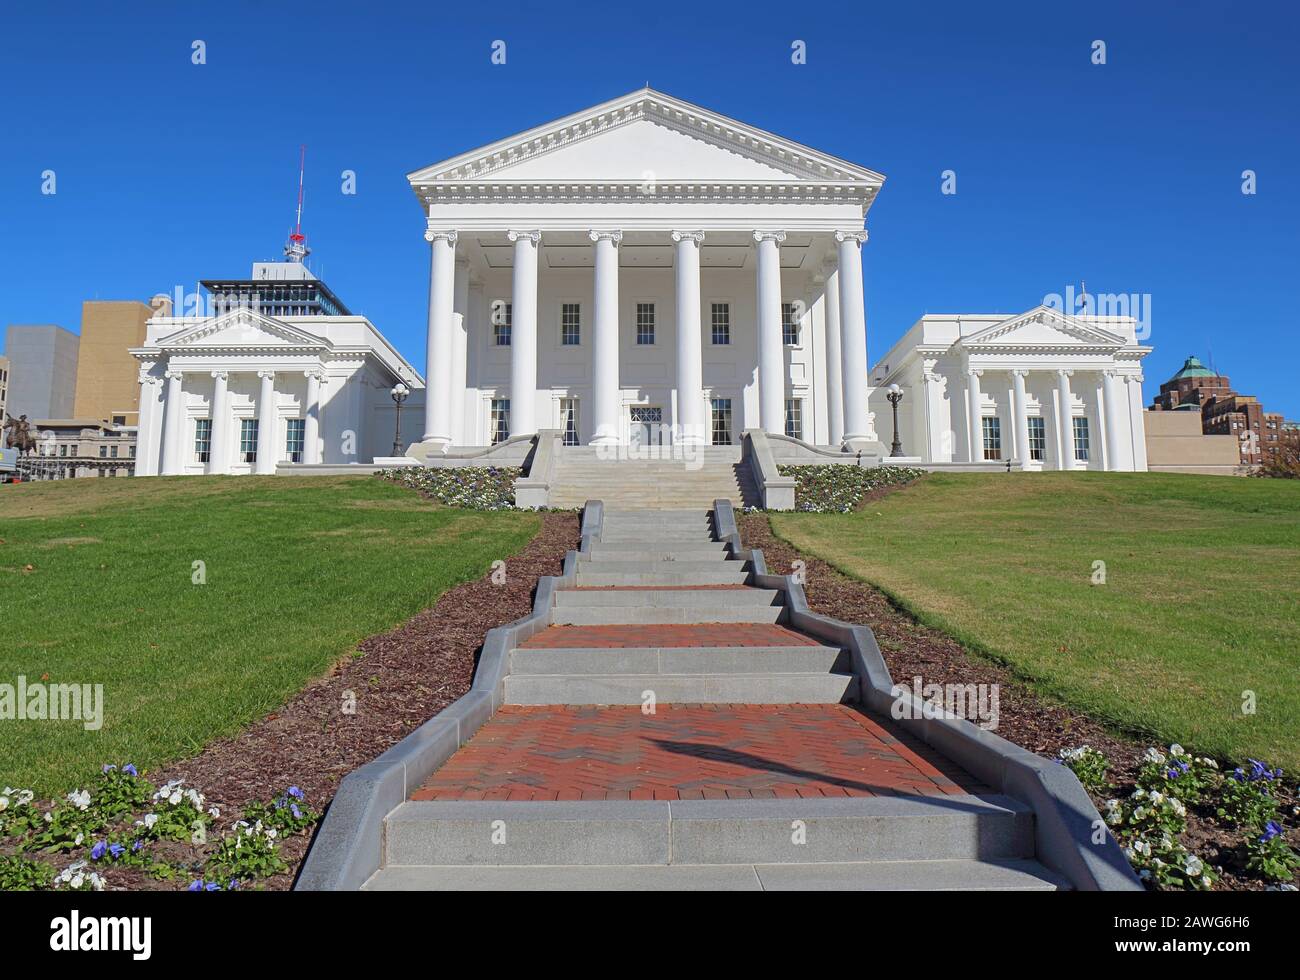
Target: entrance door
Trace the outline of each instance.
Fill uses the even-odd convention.
[[[661,446],[667,443],[663,421],[662,406],[630,406],[631,417],[630,440],[631,445],[639,447],[650,446]]]
[[[732,444],[732,400],[728,398],[716,398],[711,398],[711,444],[717,446]]]

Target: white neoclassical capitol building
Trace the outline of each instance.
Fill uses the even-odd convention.
[[[428,459],[554,428],[569,445],[739,444],[746,430],[758,430],[838,452],[887,455],[893,430],[887,386],[901,387],[900,430],[904,454],[934,466],[1009,461],[1031,468],[1145,469],[1140,372],[1144,355],[1133,318],[1078,316],[1041,306],[1022,315],[926,315],[869,371],[863,283],[867,214],[885,179],[877,173],[647,88],[408,174],[425,214],[431,262],[426,375],[422,380],[369,322],[349,314],[321,283],[310,311],[282,305],[203,318],[155,319],[142,349],[141,472],[272,471],[279,462],[367,462],[390,451],[393,421],[388,388],[400,380],[415,390],[407,404],[412,455]]]

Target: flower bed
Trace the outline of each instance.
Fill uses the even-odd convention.
[[[509,510],[515,507],[514,482],[522,474],[518,467],[424,467],[420,466],[380,470],[378,476],[414,490],[449,506],[478,510]]]
[[[1175,743],[1165,752],[1148,747],[1127,794],[1106,799],[1101,807],[1106,821],[1139,877],[1150,887],[1163,890],[1211,890],[1226,870],[1238,877],[1260,881],[1273,890],[1296,891],[1295,878],[1300,869],[1300,856],[1288,845],[1282,819],[1282,771],[1257,760],[1224,775],[1214,759],[1194,756]],[[1104,754],[1085,745],[1061,750],[1058,761],[1072,769],[1097,802],[1115,789],[1107,780],[1108,761]],[[1189,831],[1189,817],[1231,839],[1234,846],[1217,845],[1211,862],[1193,852],[1195,841]],[[1290,816],[1300,816],[1300,807],[1290,806]]]
[[[857,509],[866,497],[875,491],[908,483],[925,474],[923,469],[882,465],[871,468],[865,468],[844,464],[822,465],[782,465],[778,467],[781,476],[791,476],[796,480],[795,497],[795,510],[816,513],[846,513]]]
[[[244,806],[243,816],[220,833],[221,809],[208,805],[203,794],[175,779],[158,788],[130,765],[105,765],[98,781],[89,789],[77,788],[60,800],[39,804],[31,791],[5,787],[0,794],[0,890],[97,891],[147,880],[180,890],[211,891],[258,887],[259,880],[289,870],[280,853],[280,840],[293,835],[308,835],[318,819],[297,787],[290,787],[276,800]]]

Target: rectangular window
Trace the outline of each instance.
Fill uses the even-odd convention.
[[[653,303],[636,303],[636,342],[638,346],[655,345],[655,307]]]
[[[490,320],[493,328],[494,346],[511,346],[512,318],[512,303],[502,300],[495,300],[491,303],[490,312]]]
[[[574,398],[565,398],[560,400],[560,415],[561,429],[563,433],[563,445],[570,446],[579,446],[579,434],[578,400]]]
[[[305,439],[305,418],[287,419],[286,434],[286,461],[300,464],[303,460]]]
[[[243,463],[255,463],[257,459],[258,429],[258,419],[241,419],[240,436],[240,457]]]
[[[729,303],[711,303],[711,333],[713,345],[721,346],[730,345],[730,312]]]
[[[732,400],[728,398],[711,398],[711,445],[730,445],[732,441],[731,431],[732,425]]]
[[[1046,457],[1046,438],[1045,421],[1042,417],[1032,416],[1027,419],[1028,427],[1029,457],[1034,461],[1043,461]]]
[[[1002,456],[1002,449],[1000,427],[1000,419],[996,417],[982,417],[983,446],[983,459],[988,460],[1000,460]]]
[[[1088,461],[1090,457],[1088,418],[1084,417],[1073,417],[1072,422],[1075,460]]]
[[[788,437],[803,440],[802,427],[802,401],[798,399],[785,399],[785,433]]]
[[[118,458],[118,446],[114,445],[110,447],[110,458]]]
[[[510,399],[492,399],[490,406],[490,419],[491,443],[495,445],[506,440],[509,435],[509,419]]]
[[[67,456],[68,444],[61,444],[59,447],[59,454],[62,458]]]
[[[576,303],[562,303],[561,308],[561,343],[565,346],[576,346],[580,344],[580,306]]]
[[[196,419],[194,454],[195,462],[206,463],[210,461],[211,441],[211,419]]]
[[[79,454],[79,446],[76,444],[72,444],[70,448],[69,455],[76,458]]]
[[[785,346],[797,346],[799,342],[799,324],[795,303],[782,303],[782,324],[783,342]]]
[[[100,458],[107,458],[107,446],[102,444],[99,448],[99,454]]]

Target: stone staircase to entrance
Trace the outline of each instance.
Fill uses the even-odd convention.
[[[384,822],[381,869],[365,884],[366,889],[899,890],[911,889],[1052,890],[1070,885],[1035,860],[1034,815],[1028,807],[987,787],[919,741],[856,705],[857,683],[842,652],[788,628],[780,592],[752,587],[749,564],[730,558],[704,509],[650,512],[609,508],[598,541],[579,557],[575,583],[557,593],[554,623],[512,650],[503,706]]]
[[[757,504],[757,495],[752,478],[741,462],[741,446],[721,446],[693,449],[689,459],[671,458],[672,447],[645,447],[643,459],[634,452],[619,458],[602,458],[595,447],[563,447],[558,454],[549,505],[558,508],[578,508],[591,499],[601,499],[609,508],[649,510],[692,508],[704,511],[717,499],[729,499],[737,506]]]

